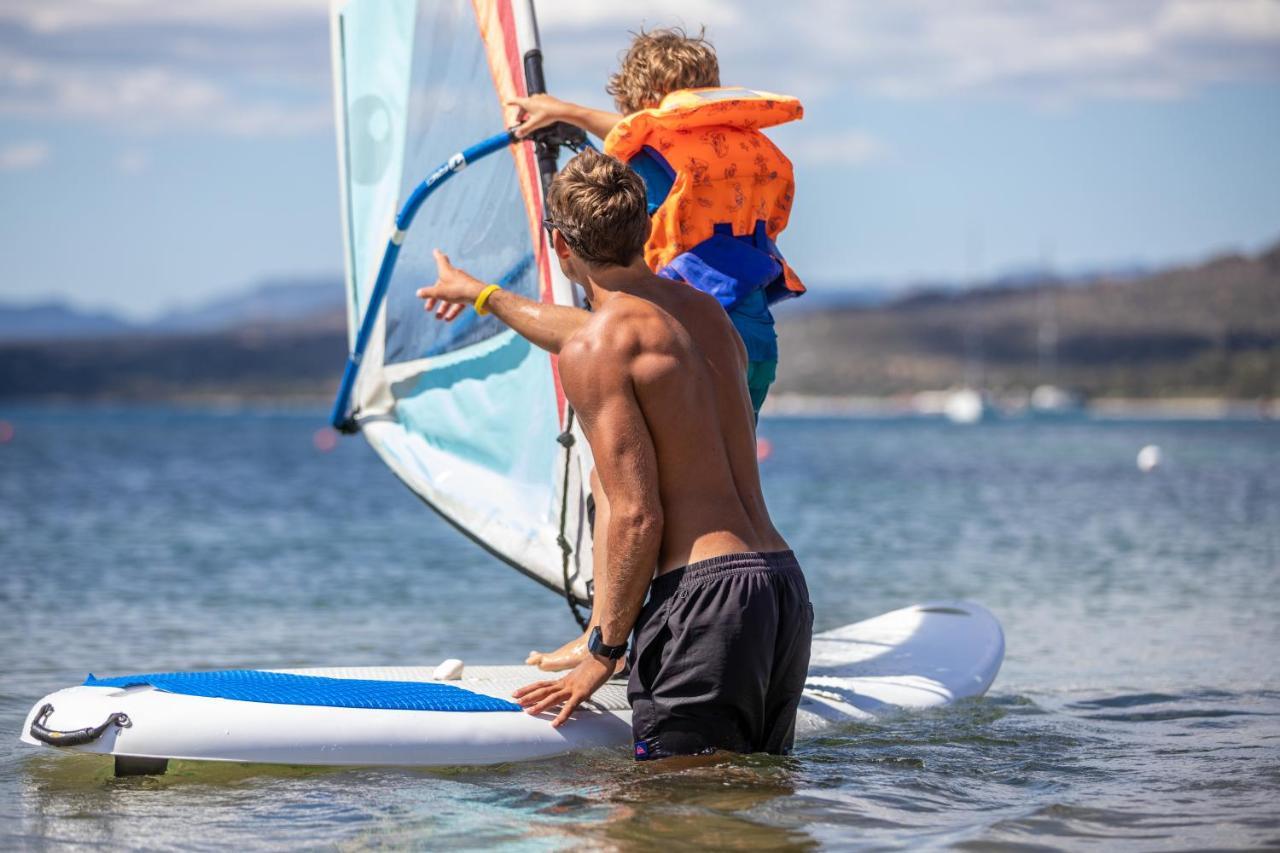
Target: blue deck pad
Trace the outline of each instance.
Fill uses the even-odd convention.
[[[83,685],[122,688],[147,685],[167,693],[273,704],[397,710],[466,712],[520,711],[516,704],[443,683],[366,680],[320,677],[251,670],[224,670],[226,671],[158,673],[99,679],[90,674]]]

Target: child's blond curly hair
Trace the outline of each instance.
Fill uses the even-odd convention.
[[[718,62],[714,47],[705,37],[705,27],[695,36],[688,35],[682,28],[672,27],[634,34],[632,43],[620,58],[620,68],[610,79],[607,89],[621,113],[630,114],[645,109],[657,107],[666,95],[678,89],[720,87]]]

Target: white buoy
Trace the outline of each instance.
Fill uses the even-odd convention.
[[[447,659],[440,664],[433,672],[433,680],[442,681],[461,680],[464,669],[464,664],[462,660],[458,659]]]
[[[948,395],[943,406],[943,414],[954,423],[961,424],[974,424],[982,421],[986,413],[986,406],[982,396],[979,392],[967,387],[956,390]]]
[[[1136,463],[1139,470],[1145,473],[1150,472],[1160,465],[1161,461],[1161,450],[1159,446],[1155,445],[1147,445],[1142,447],[1137,456]]]

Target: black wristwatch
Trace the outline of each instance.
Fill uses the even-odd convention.
[[[588,640],[587,649],[591,654],[613,660],[617,660],[623,657],[627,651],[627,644],[615,645],[608,645],[603,642],[601,628],[597,625],[592,631]]]

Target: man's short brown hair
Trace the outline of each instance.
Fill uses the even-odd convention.
[[[550,224],[561,232],[569,246],[579,257],[591,264],[628,266],[642,253],[650,231],[645,185],[639,175],[619,160],[588,148],[569,161],[552,182],[547,197],[547,208]]]
[[[697,36],[690,36],[682,28],[672,27],[634,34],[632,44],[621,56],[619,70],[611,77],[607,89],[620,112],[627,114],[658,106],[666,95],[679,89],[720,87],[718,62],[714,48],[705,37],[705,30],[700,30]]]

